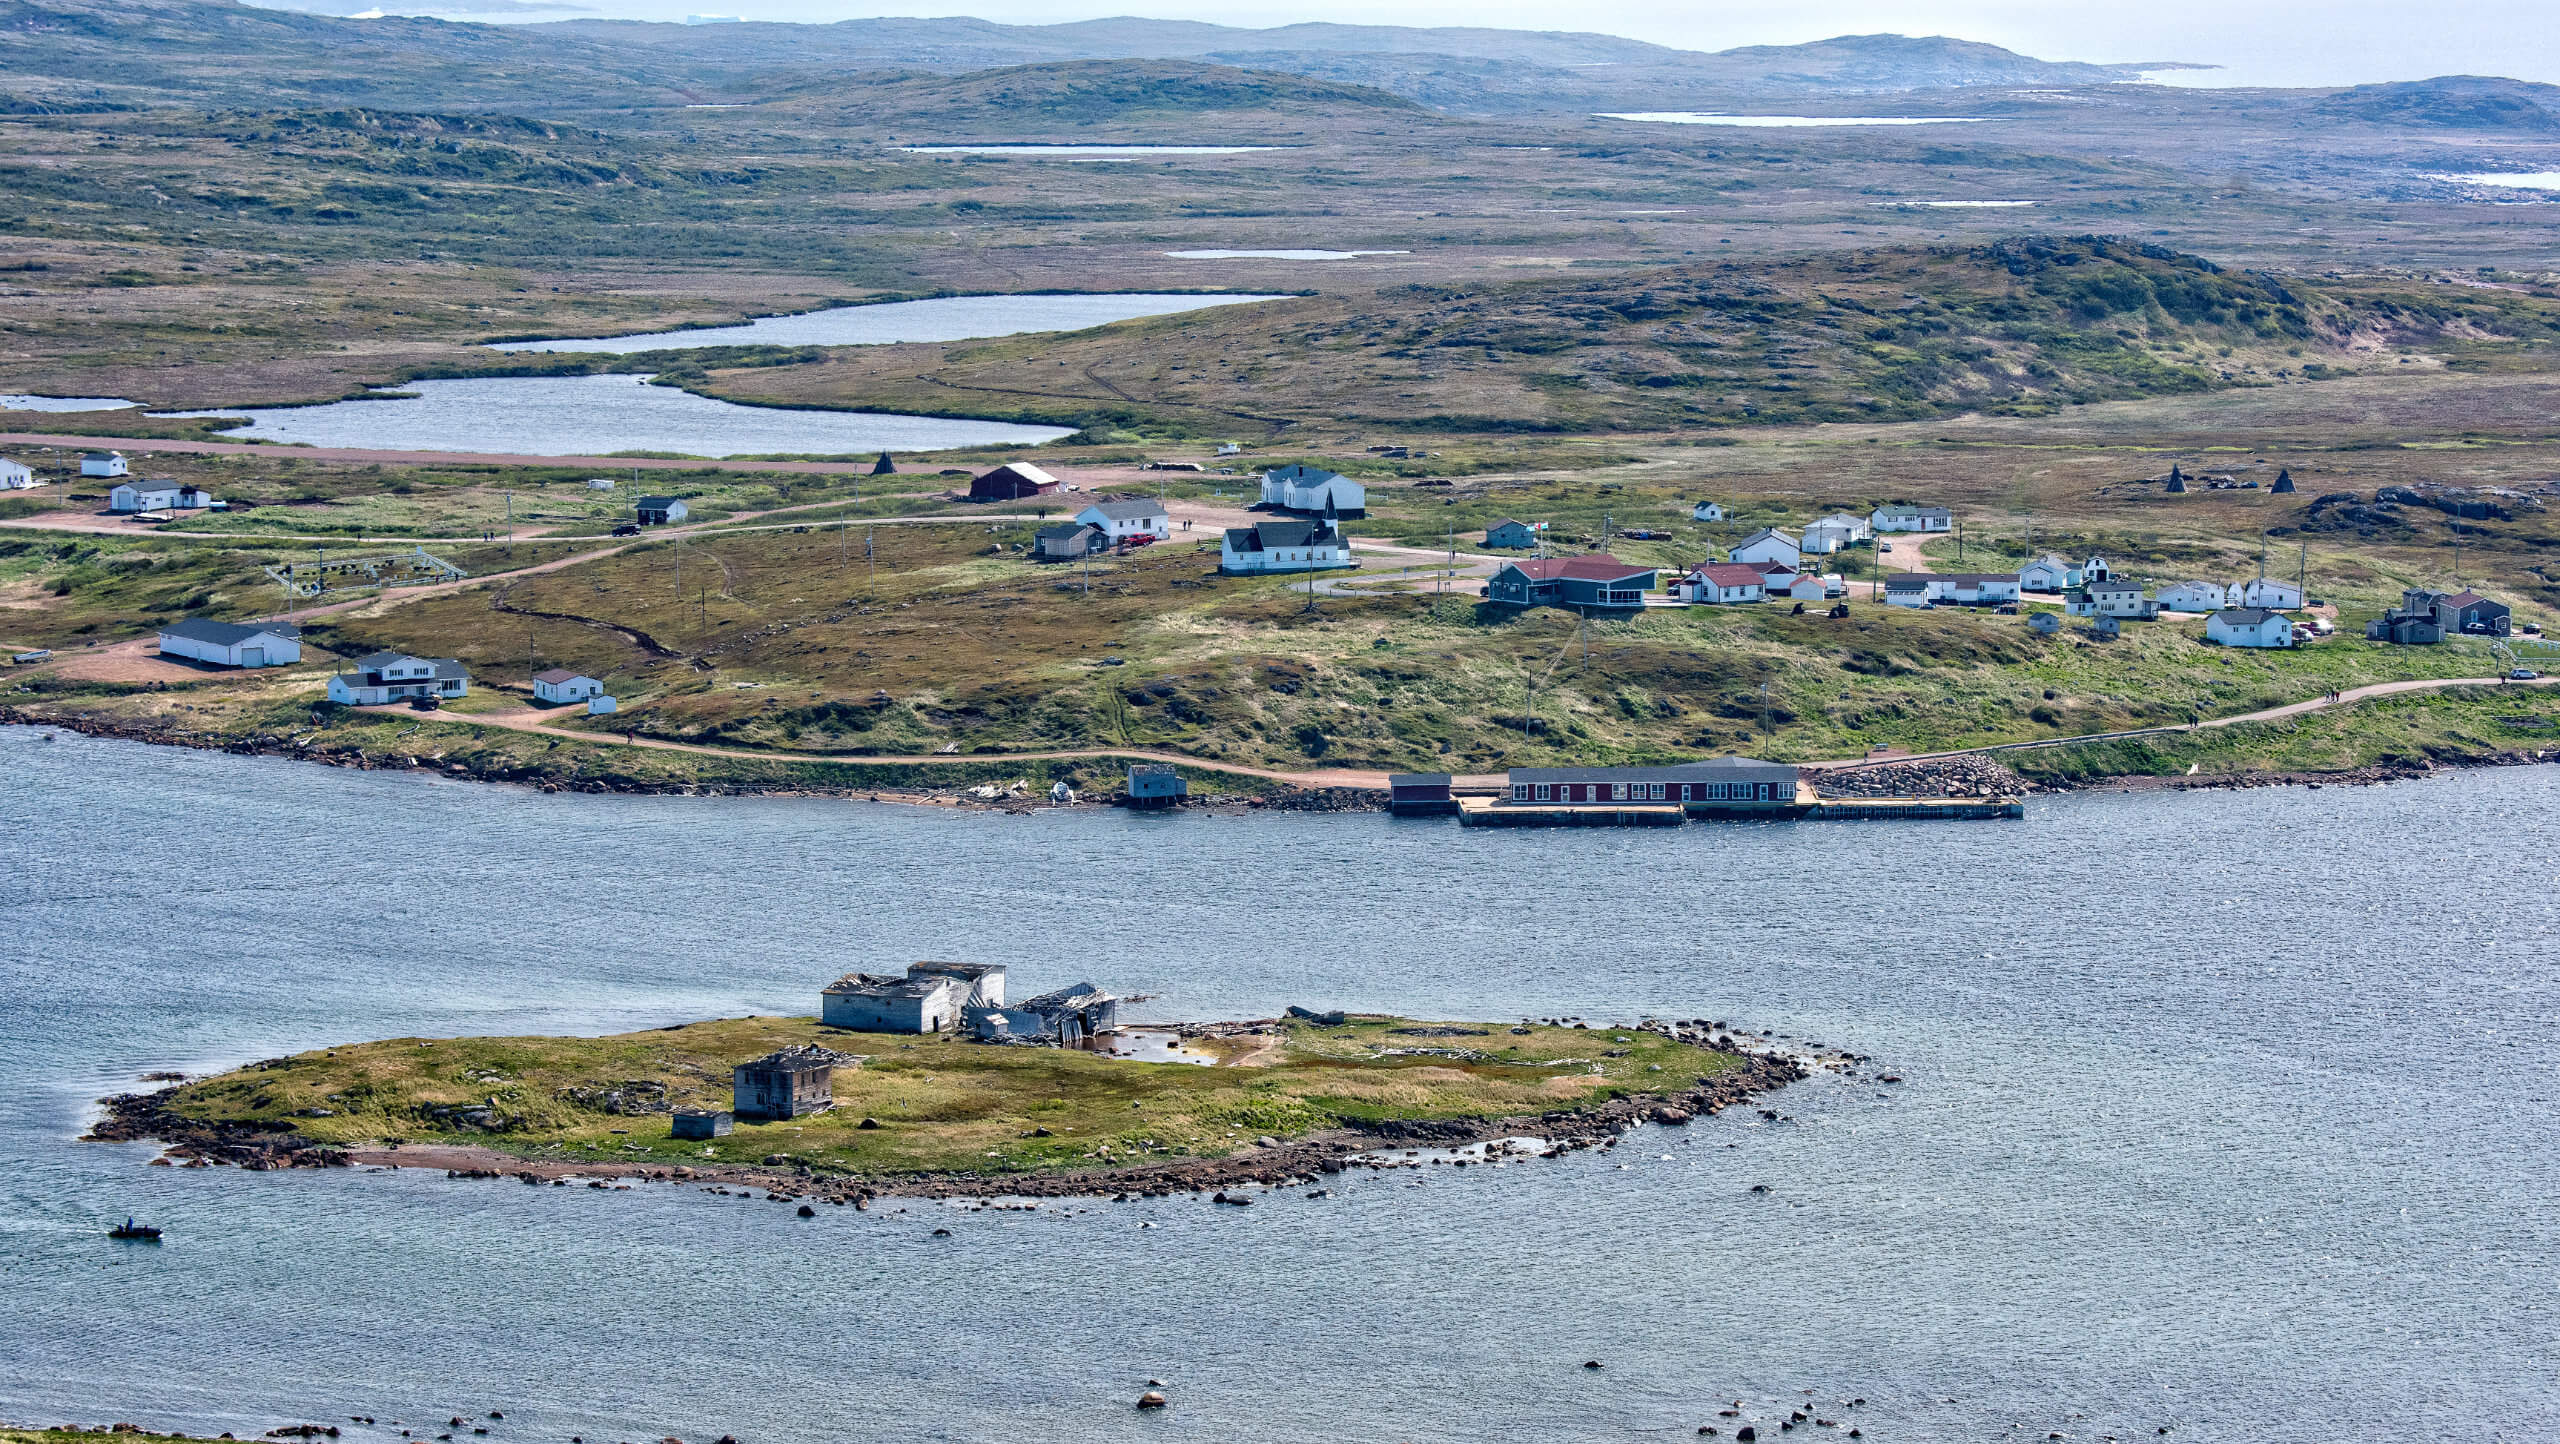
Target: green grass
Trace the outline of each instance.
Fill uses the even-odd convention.
[[[1134,1062],[1070,1050],[981,1046],[945,1038],[849,1033],[802,1018],[737,1018],[599,1038],[517,1037],[391,1040],[307,1052],[181,1086],[168,1106],[197,1121],[286,1125],[311,1142],[352,1144],[391,1140],[475,1144],[530,1158],[627,1163],[755,1163],[778,1151],[819,1170],[885,1177],[940,1171],[1031,1172],[1239,1152],[1264,1135],[1285,1139],[1353,1123],[1506,1117],[1685,1087],[1736,1066],[1734,1056],[1679,1043],[1652,1032],[1482,1025],[1483,1037],[1399,1036],[1405,1020],[1365,1016],[1339,1028],[1290,1023],[1276,1062],[1235,1066]],[[741,1122],[735,1135],[707,1142],[672,1140],[664,1107],[727,1108],[733,1065],[793,1043],[816,1043],[867,1060],[835,1073],[833,1111],[784,1122]],[[1232,1059],[1250,1054],[1256,1039],[1224,1039],[1184,1045]],[[652,1112],[618,1112],[607,1093],[648,1094]]]

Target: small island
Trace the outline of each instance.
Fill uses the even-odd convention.
[[[723,1019],[602,1037],[401,1038],[300,1053],[149,1093],[114,1097],[92,1138],[166,1142],[163,1162],[179,1165],[440,1167],[457,1174],[562,1181],[734,1182],[822,1200],[858,1203],[873,1195],[1144,1195],[1310,1179],[1386,1147],[1448,1146],[1530,1135],[1565,1148],[1601,1142],[1641,1122],[1685,1124],[1807,1075],[1804,1060],[1755,1050],[1708,1019],[1607,1026],[1573,1021],[1453,1023],[1293,1010],[1289,1018],[1122,1028],[1085,1047],[999,1045],[945,1033],[864,1032],[791,1016]],[[795,1116],[752,1115],[734,1094],[738,1068],[775,1057],[821,1065],[829,1094]]]

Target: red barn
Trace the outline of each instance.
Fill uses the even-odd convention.
[[[1025,462],[1005,464],[973,479],[968,498],[971,502],[989,502],[1018,500],[1057,492],[1061,486],[1059,480],[1036,465]]]

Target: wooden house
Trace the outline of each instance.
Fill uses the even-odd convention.
[[[1171,537],[1171,529],[1167,512],[1161,503],[1150,497],[1097,501],[1077,514],[1073,520],[1101,529],[1108,544],[1118,545],[1143,537],[1154,540]]]
[[[832,1079],[835,1068],[860,1065],[860,1058],[803,1043],[736,1066],[733,1070],[733,1114],[742,1119],[786,1120],[823,1111],[832,1106]]]
[[[990,502],[1019,500],[1058,492],[1063,484],[1057,478],[1035,464],[1015,461],[974,477],[967,497],[970,502]]]
[[[689,512],[687,504],[680,498],[665,496],[639,498],[635,510],[638,524],[644,526],[678,523],[687,519]]]
[[[327,700],[341,705],[377,706],[420,697],[457,698],[468,695],[468,673],[459,660],[422,658],[383,650],[355,660],[350,671],[331,675],[327,685]]]
[[[1035,534],[1030,557],[1037,562],[1066,561],[1088,556],[1107,549],[1109,540],[1100,528],[1080,521],[1070,521],[1040,528]]]
[[[1390,798],[1389,813],[1398,816],[1451,816],[1458,814],[1459,808],[1453,794],[1453,779],[1448,773],[1394,773],[1389,776]]]
[[[1654,587],[1657,568],[1629,563],[1603,553],[1569,558],[1534,558],[1506,562],[1487,583],[1483,593],[1489,601],[1516,606],[1552,606],[1596,610],[1640,610],[1645,593]]]
[[[1228,575],[1287,573],[1356,567],[1347,538],[1328,521],[1272,517],[1250,527],[1226,529],[1222,534],[1219,570]]]
[[[2205,636],[2207,641],[2226,646],[2252,648],[2290,648],[2296,644],[2291,619],[2283,613],[2261,608],[2225,608],[2214,612],[2207,618]]]
[[[1693,604],[1716,605],[1760,602],[1767,596],[1765,575],[1759,568],[1735,563],[1704,563],[1694,567],[1674,584],[1674,593]]]
[[[1733,546],[1728,555],[1731,562],[1750,564],[1769,562],[1782,562],[1792,569],[1802,567],[1803,552],[1796,538],[1775,528],[1764,528]]]
[[[1514,519],[1507,518],[1488,526],[1483,545],[1489,549],[1511,549],[1526,550],[1534,547],[1536,540],[1535,529],[1528,524]]]
[[[1323,468],[1294,464],[1266,471],[1261,478],[1260,504],[1271,509],[1312,515],[1330,512],[1339,518],[1365,517],[1365,486]]]
[[[1700,809],[1772,811],[1795,806],[1799,773],[1794,766],[1736,757],[1664,766],[1513,768],[1507,774],[1506,804],[1602,804],[1616,802],[1676,803]]]
[[[1156,810],[1177,807],[1187,797],[1188,783],[1174,766],[1155,763],[1132,763],[1128,772],[1128,806],[1140,810]]]
[[[1898,503],[1877,507],[1870,515],[1870,524],[1876,533],[1942,533],[1952,530],[1952,514],[1950,509],[1942,506],[1922,506]]]
[[[537,700],[546,705],[559,706],[588,701],[604,694],[601,680],[564,668],[552,668],[535,674],[532,679],[532,688]]]

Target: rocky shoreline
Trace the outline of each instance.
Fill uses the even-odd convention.
[[[166,1148],[154,1164],[185,1167],[235,1166],[256,1171],[301,1168],[441,1168],[454,1178],[512,1178],[531,1185],[617,1187],[638,1181],[762,1189],[772,1201],[865,1207],[872,1198],[1108,1198],[1117,1201],[1310,1182],[1362,1165],[1361,1158],[1389,1148],[1450,1148],[1522,1136],[1543,1138],[1558,1152],[1613,1146],[1619,1135],[1644,1123],[1678,1126],[1737,1107],[1810,1076],[1815,1066],[1847,1067],[1861,1060],[1846,1054],[1814,1060],[1777,1052],[1751,1052],[1701,1026],[1656,1023],[1651,1029],[1741,1057],[1740,1068],[1682,1089],[1625,1096],[1583,1108],[1487,1119],[1397,1120],[1260,1143],[1246,1153],[1039,1174],[946,1173],[874,1177],[816,1171],[804,1163],[717,1166],[625,1165],[600,1161],[530,1160],[480,1145],[412,1144],[345,1148],[304,1142],[284,1122],[272,1127],[202,1122],[172,1113],[165,1104],[176,1088],[104,1098],[105,1114],[83,1141],[158,1142]]]
[[[1045,808],[1126,806],[1127,795],[1091,791],[1068,803],[1041,794],[980,787],[810,786],[798,783],[716,782],[649,782],[582,776],[565,778],[544,768],[490,767],[397,754],[297,745],[289,738],[256,733],[246,737],[160,728],[82,714],[52,717],[0,703],[0,725],[48,727],[89,736],[371,770],[425,772],[456,779],[532,787],[540,791],[659,796],[810,797],[1024,813]],[[2217,790],[2283,786],[2371,786],[2416,779],[2448,771],[2560,762],[2560,748],[2444,758],[2393,758],[2338,772],[2273,772],[2184,776],[2126,774],[2084,779],[2062,776],[2029,779],[1983,753],[1906,762],[1882,761],[1824,768],[1810,773],[1818,794],[1829,797],[1983,797],[2090,791]],[[1183,799],[1181,811],[1384,812],[1390,795],[1383,789],[1295,787],[1276,783],[1262,792],[1206,794]],[[778,765],[833,764],[864,765],[863,758],[773,758]],[[1012,760],[1000,756],[953,754],[950,762],[999,764]]]

